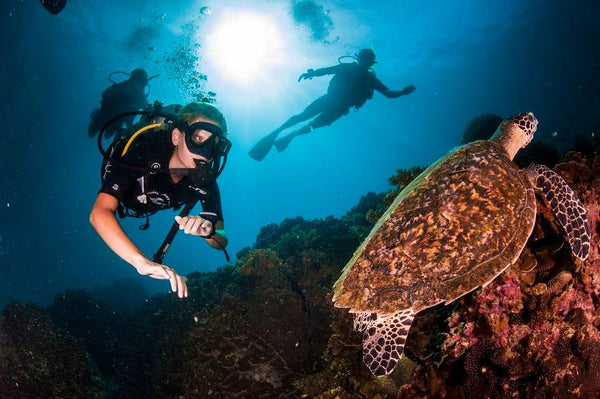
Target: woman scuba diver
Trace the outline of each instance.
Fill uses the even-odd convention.
[[[166,121],[152,125],[150,129],[142,128],[128,140],[118,140],[103,153],[105,157],[101,171],[102,184],[90,214],[90,222],[102,239],[116,254],[142,274],[157,279],[168,279],[172,289],[180,298],[188,296],[186,277],[179,275],[174,269],[162,264],[162,258],[177,230],[183,230],[187,234],[203,238],[209,246],[224,250],[227,242],[224,226],[220,193],[216,179],[223,169],[230,146],[225,118],[213,104],[192,102],[181,108],[176,116],[159,112],[136,111],[127,114],[148,114],[148,121],[152,117],[160,117]],[[175,217],[175,223],[168,237],[152,260],[143,254],[122,229],[115,215],[145,217],[161,210],[184,206],[181,215]],[[195,216],[187,216],[198,200],[201,204],[203,212]],[[101,143],[102,131],[97,142]],[[117,119],[113,118],[105,127]]]

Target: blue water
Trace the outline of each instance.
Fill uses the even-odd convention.
[[[149,99],[172,103],[192,100],[192,78],[203,73],[202,90],[216,92],[217,103],[227,118],[234,147],[220,182],[230,254],[252,245],[261,226],[298,215],[308,219],[343,215],[368,191],[382,192],[389,188],[387,179],[399,168],[429,164],[458,144],[464,126],[475,116],[489,112],[505,116],[532,109],[540,121],[537,138],[565,150],[575,134],[592,135],[600,130],[600,7],[597,1],[358,1],[336,0],[321,3],[331,24],[316,40],[314,31],[294,21],[287,1],[164,1],[84,2],[71,0],[59,15],[51,15],[36,1],[5,0],[1,11],[0,85],[1,89],[0,178],[0,307],[15,299],[49,303],[56,293],[68,288],[89,289],[128,277],[145,284],[150,292],[168,291],[168,283],[140,276],[108,249],[88,223],[88,215],[98,189],[100,157],[94,141],[86,136],[90,111],[98,105],[110,73],[142,67],[159,78],[152,80]],[[357,53],[364,46],[377,52],[376,73],[388,87],[399,90],[412,83],[417,89],[413,95],[390,100],[377,93],[363,108],[340,119],[331,126],[296,139],[283,154],[272,153],[260,164],[245,154],[257,140],[326,91],[329,76],[297,83],[297,77],[307,69],[335,65],[339,56]],[[255,14],[275,27],[280,46],[263,56],[267,62],[257,71],[246,65],[253,53],[236,60],[247,74],[243,80],[234,79],[214,55],[216,30],[230,19],[241,25],[245,14]],[[225,263],[222,254],[191,237],[177,236],[164,261],[183,275],[195,271],[211,271]],[[174,212],[166,211],[152,217],[150,230],[138,231],[141,220],[123,220],[124,228],[147,255],[154,253],[172,222]],[[189,69],[189,58],[198,59],[197,70]],[[209,6],[209,16],[199,11]]]

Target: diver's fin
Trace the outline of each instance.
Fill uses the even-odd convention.
[[[294,136],[290,135],[289,135],[282,138],[275,140],[274,144],[278,152],[282,152],[283,151],[287,148]]]
[[[273,144],[279,133],[278,131],[274,131],[260,140],[257,144],[255,144],[253,148],[248,152],[249,156],[258,161],[262,161],[269,152]]]

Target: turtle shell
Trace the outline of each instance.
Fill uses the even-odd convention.
[[[529,180],[508,157],[502,147],[490,141],[477,141],[454,150],[427,169],[402,191],[355,253],[333,288],[335,307],[350,308],[351,312],[391,313],[410,308],[415,312],[442,302],[448,303],[469,292],[490,282],[516,260],[522,251],[535,224],[536,206],[534,190]]]

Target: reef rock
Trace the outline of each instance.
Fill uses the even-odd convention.
[[[105,398],[104,385],[100,375],[81,343],[66,332],[54,325],[42,307],[34,304],[15,303],[7,307],[0,318],[0,398]]]

